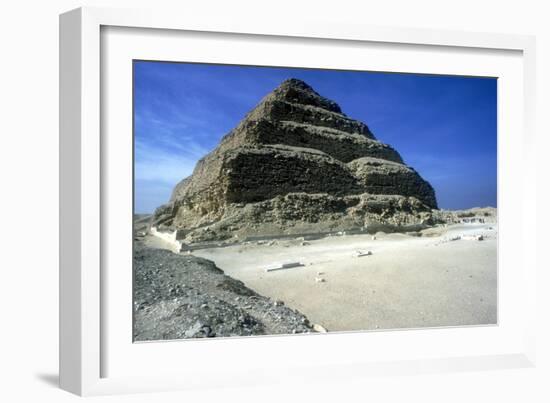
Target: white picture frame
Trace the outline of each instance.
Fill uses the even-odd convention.
[[[446,52],[457,61],[471,53],[482,59],[472,63],[472,73],[490,73],[500,55],[514,55],[502,58],[502,71],[510,84],[499,96],[513,97],[514,104],[502,103],[499,118],[513,119],[499,127],[499,158],[510,163],[521,161],[523,169],[513,173],[507,166],[499,165],[499,245],[506,245],[512,228],[519,237],[535,232],[534,195],[525,191],[508,193],[502,209],[500,192],[513,184],[524,190],[534,186],[534,136],[535,39],[528,36],[376,27],[309,21],[300,23],[263,20],[216,19],[148,10],[124,10],[97,8],[81,8],[61,15],[60,20],[60,384],[63,389],[81,395],[129,393],[179,389],[311,380],[336,380],[376,374],[400,374],[528,367],[535,363],[535,319],[526,313],[535,311],[536,265],[534,243],[522,242],[514,251],[499,247],[499,263],[518,266],[517,271],[505,270],[499,278],[499,310],[499,326],[474,329],[438,329],[398,332],[381,332],[231,339],[201,342],[146,343],[136,347],[116,325],[128,319],[119,320],[117,309],[109,295],[125,279],[110,276],[108,260],[115,257],[105,243],[104,228],[115,225],[104,216],[109,207],[110,178],[124,178],[126,173],[108,163],[108,147],[123,147],[128,143],[110,141],[111,124],[124,124],[126,114],[115,122],[109,121],[110,108],[124,112],[126,106],[117,104],[116,98],[127,97],[126,90],[101,76],[112,73],[133,55],[121,37],[136,36],[142,29],[141,48],[156,44],[155,57],[166,58],[179,34],[192,33],[194,38],[215,34],[215,41],[249,38],[259,45],[270,43],[282,46],[290,41],[307,50],[314,40],[337,51],[347,46],[361,50],[361,46],[395,47],[395,52]],[[230,361],[245,349],[255,356],[265,354],[263,361],[246,360],[231,372],[221,363],[217,372],[199,364],[192,356],[210,354]],[[139,354],[143,367],[160,364],[152,358],[185,353],[189,361],[165,366],[156,375],[132,362],[132,356]],[[386,346],[378,354],[365,348],[369,356],[333,353],[341,345],[359,345],[367,341],[366,345]],[[453,74],[468,71],[465,66],[449,71],[432,54],[422,66],[405,68]],[[308,360],[307,366],[278,358],[285,349],[298,349]],[[508,286],[515,285],[522,302],[511,313]],[[250,63],[273,63],[266,54],[256,52],[247,56]],[[116,57],[105,48],[116,47],[120,63],[111,68],[104,58]],[[406,341],[419,349],[414,355],[398,346]],[[126,232],[131,242],[130,229],[121,221],[116,224],[118,234]],[[213,62],[232,62],[231,55],[220,53],[216,60],[204,59]],[[502,115],[512,107],[520,107],[515,116]],[[108,42],[102,34],[110,31],[116,33]],[[510,151],[520,148],[521,152],[511,161]],[[195,365],[192,373],[186,370],[191,361]],[[456,340],[463,340],[463,348],[456,348]],[[315,351],[326,352],[316,359]],[[512,206],[519,213],[511,217]],[[129,362],[115,368],[115,362]],[[130,317],[132,301],[127,301]],[[385,69],[383,62],[375,68]],[[387,346],[393,343],[392,354]]]

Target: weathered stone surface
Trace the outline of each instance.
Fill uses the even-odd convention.
[[[225,146],[230,145],[234,147],[239,143],[254,144],[283,144],[291,146],[310,148],[316,149],[324,152],[343,162],[348,162],[361,157],[368,156],[386,159],[397,162],[403,162],[401,156],[391,147],[361,133],[349,133],[333,127],[318,126],[292,121],[271,121],[263,118],[259,120],[249,121],[229,138],[226,143],[221,143]]]
[[[329,194],[342,195],[361,192],[361,188],[356,179],[343,163],[323,153],[313,149],[292,147],[279,145],[259,148],[233,150],[225,154],[226,158],[223,165],[223,170],[228,179],[225,197],[228,202],[254,202],[273,198],[278,195],[296,192],[316,193],[325,192]],[[250,172],[250,167],[254,167],[254,173]]]
[[[390,232],[397,229],[408,230],[417,230],[432,223],[432,211],[416,198],[397,195],[383,195],[363,194],[347,196],[335,196],[326,194],[291,193],[284,195],[280,195],[268,200],[254,203],[234,203],[227,205],[222,215],[215,219],[208,220],[195,210],[180,208],[174,219],[175,228],[192,228],[183,234],[187,243],[201,243],[225,240],[241,241],[270,236],[283,236],[287,235],[300,236],[307,234],[328,234],[342,231],[355,232],[376,232],[380,230]],[[204,225],[192,226],[199,222]]]
[[[397,195],[412,196],[417,198],[431,208],[437,208],[435,193],[431,185],[420,177],[420,176],[414,169],[402,164],[377,158],[363,157],[350,162],[348,165],[352,170],[355,176],[363,187],[368,193],[378,194]]]
[[[262,236],[340,231],[380,227],[396,228],[423,225],[432,220],[431,209],[437,208],[434,190],[414,169],[405,165],[399,153],[391,147],[378,141],[365,124],[347,117],[336,103],[321,96],[303,81],[290,78],[269,94],[229,133],[222,140],[217,148],[198,162],[192,175],[175,186],[170,202],[155,211],[153,226],[181,231],[181,235],[189,243]]]

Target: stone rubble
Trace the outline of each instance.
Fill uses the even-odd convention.
[[[274,300],[260,295],[248,288],[241,282],[226,275],[211,261],[199,257],[176,254],[166,250],[143,247],[139,241],[134,252],[134,340],[138,341],[241,336],[254,335],[291,334],[315,332],[308,319],[301,313],[288,307],[280,300]]]

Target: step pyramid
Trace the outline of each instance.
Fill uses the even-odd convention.
[[[430,224],[432,217],[432,209],[437,209],[435,193],[431,185],[412,168],[406,165],[398,152],[392,147],[377,140],[367,125],[345,115],[337,103],[321,96],[305,82],[297,79],[288,79],[265,97],[236,127],[223,137],[216,149],[198,161],[192,175],[182,180],[174,189],[170,201],[156,210],[151,224],[161,230],[177,231],[177,237],[190,243],[288,235],[324,233],[337,231],[405,229]]]

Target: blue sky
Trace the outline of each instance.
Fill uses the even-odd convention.
[[[497,146],[497,79],[448,76],[257,67],[135,61],[134,67],[135,189],[135,213],[146,213],[167,202],[174,184],[191,174],[197,160],[215,148],[222,136],[232,129],[262,98],[286,79],[292,77],[304,80],[320,94],[337,102],[348,116],[365,122],[379,140],[396,148],[407,164],[413,167],[434,186],[440,208],[459,209],[480,206],[496,206],[497,170],[496,152]]]

